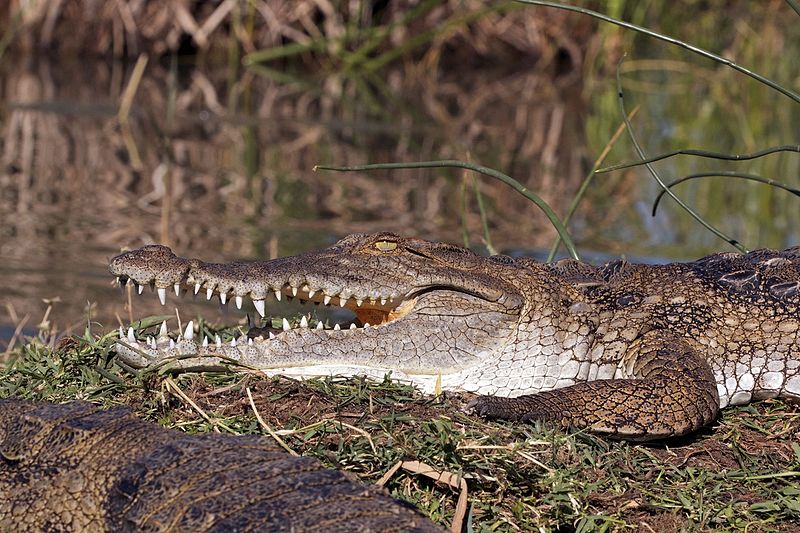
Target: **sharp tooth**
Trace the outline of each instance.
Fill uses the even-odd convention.
[[[251,345],[253,345],[253,340],[252,338],[248,338],[248,342],[246,343],[250,346]]]
[[[134,329],[130,326],[127,331],[127,340],[132,343],[135,343],[136,341]]]
[[[337,325],[334,325],[333,330],[339,331],[341,329],[339,324],[335,324]]]
[[[291,330],[291,327],[289,323],[286,318],[283,318],[282,323],[282,327],[283,331],[287,331]]]
[[[220,337],[217,333],[217,335],[215,335],[215,343],[217,347],[221,347],[222,346],[222,342]]]
[[[300,323],[300,327],[305,328],[307,328],[309,324],[305,315],[304,314],[301,318]]]
[[[237,309],[241,309],[243,304],[243,300],[242,296],[236,295],[235,298],[235,302]]]
[[[206,291],[207,300],[211,300],[211,299],[213,295],[213,288],[209,287]]]
[[[183,335],[186,340],[192,340],[194,335],[193,326],[193,321],[190,320],[186,327]]]
[[[119,328],[118,334],[120,339],[124,338],[125,337],[125,333],[121,325]]]
[[[144,285],[138,285],[137,290],[139,295],[141,295],[142,294],[144,289]]]
[[[237,346],[237,342],[235,336],[234,339],[233,337],[230,344],[232,348]]]
[[[195,283],[194,288],[194,293],[196,296],[199,292],[201,288],[201,284],[199,283]]]
[[[158,336],[161,337],[166,337],[167,335],[167,322],[166,320],[161,323],[161,326],[158,331]]]
[[[175,347],[175,342],[174,340],[170,338],[169,343],[169,347],[170,349],[174,349]]]
[[[371,325],[367,322],[365,322],[363,326],[365,328],[371,327],[369,326]]]
[[[263,300],[253,300],[253,303],[257,311],[262,318],[265,317],[265,301]]]
[[[326,294],[324,297],[323,301],[324,305],[329,305],[331,300],[331,298],[330,296]]]
[[[386,298],[382,297],[381,299],[380,297],[380,301],[381,305],[385,305],[387,301]]]
[[[158,297],[160,302],[162,306],[165,305],[166,301],[166,288],[157,287],[157,291]]]
[[[316,326],[316,329],[320,330],[325,328],[322,321],[319,321]]]
[[[344,307],[346,304],[348,300],[349,299],[345,296],[341,295],[338,297],[340,298],[339,303],[340,307]]]
[[[308,296],[310,300],[314,295],[316,291],[309,289],[308,290]]]
[[[208,347],[209,342],[207,336],[204,335],[204,337],[202,343],[202,347]]]
[[[181,287],[179,283],[175,283],[173,288],[174,288],[175,295],[179,297],[180,295],[180,291]]]
[[[155,339],[151,336],[147,336],[147,344],[149,347],[156,348],[157,346]]]
[[[225,305],[227,301],[227,293],[225,292],[220,292],[219,295],[220,300],[221,304]]]
[[[274,339],[277,337],[273,334],[275,333],[269,332],[269,339],[272,340],[270,339]]]
[[[356,302],[357,306],[361,306],[363,302],[363,299],[359,298],[356,298]]]
[[[296,287],[291,287],[292,297],[297,296],[298,290],[298,288]]]
[[[278,301],[281,301],[282,295],[281,291],[279,290],[275,290],[274,293],[275,296]]]
[[[349,329],[352,330],[357,328],[356,324],[355,323],[351,323]]]

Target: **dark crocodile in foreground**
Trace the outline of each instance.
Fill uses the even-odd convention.
[[[315,458],[293,457],[264,437],[213,434],[189,435],[137,419],[125,408],[102,410],[84,401],[58,405],[13,400],[0,400],[0,531],[318,531],[441,531],[411,507],[391,498],[385,490],[360,484],[338,471],[324,468]]]
[[[284,321],[285,331],[225,344],[217,340],[195,340],[192,323],[176,341],[163,334],[138,341],[131,328],[116,347],[121,360],[137,368],[170,361],[178,369],[220,368],[235,362],[278,375],[364,374],[381,377],[386,373],[414,382],[424,390],[457,389],[481,393],[471,406],[484,416],[526,420],[538,419],[614,436],[642,440],[684,435],[712,422],[720,408],[762,398],[800,396],[800,246],[782,251],[760,250],[748,254],[720,253],[689,263],[642,265],[617,261],[598,267],[567,259],[551,264],[504,256],[483,257],[461,247],[386,234],[348,236],[328,249],[263,262],[214,264],[177,257],[168,248],[155,245],[124,253],[112,259],[109,270],[123,282],[155,286],[163,303],[168,289],[217,295],[223,303],[251,298],[262,317],[268,297],[291,297],[350,308],[358,317],[351,329],[316,329],[305,318],[295,330]]]

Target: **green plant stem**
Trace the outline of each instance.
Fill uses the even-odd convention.
[[[352,67],[365,61],[369,55],[384,42],[395,28],[407,26],[411,22],[419,18],[423,17],[439,4],[439,0],[428,0],[409,10],[401,18],[387,25],[376,28],[372,30],[367,38],[366,42],[352,53],[344,56],[343,61],[346,66]]]
[[[314,170],[325,170],[349,172],[354,171],[363,171],[383,169],[446,168],[462,168],[477,172],[502,181],[539,207],[547,217],[560,236],[571,257],[579,261],[579,256],[572,240],[565,226],[552,209],[543,199],[509,176],[491,168],[458,160],[440,160],[436,161],[413,162],[407,163],[384,163],[349,166],[315,165]]]
[[[651,163],[645,163],[646,167],[655,180],[670,197],[693,218],[714,234],[727,242],[739,250],[743,253],[749,252],[741,243],[725,234],[706,221],[672,192],[657,172]],[[637,153],[642,160],[647,159],[643,150],[639,144],[631,124],[627,117],[622,89],[619,64],[616,70],[616,78],[618,94],[618,98],[621,114],[625,123],[628,134]]]
[[[626,28],[683,48],[689,51],[727,66],[750,77],[790,98],[800,104],[800,94],[788,89],[764,76],[739,65],[735,62],[703,49],[680,40],[631,23],[622,21],[589,9],[552,2],[537,0],[515,0],[521,3],[549,7],[581,13],[618,26]]]
[[[16,10],[10,18],[9,24],[0,38],[0,59],[2,58],[6,50],[14,39],[19,29],[22,22],[22,13],[24,8],[21,7]]]
[[[477,179],[473,179],[473,186],[479,210],[481,223],[483,234],[483,242],[487,249],[490,255],[497,255],[498,253],[492,242],[488,225],[488,219],[479,183]]]
[[[460,211],[462,231],[462,238],[464,247],[470,248],[470,244],[469,233],[467,225],[467,206],[468,202],[467,198],[467,176],[462,176],[460,191]]]
[[[571,203],[564,218],[564,225],[568,224],[572,216],[576,210],[586,191],[593,180],[597,169],[602,163],[625,129],[625,122],[622,122],[607,143],[594,163],[592,167],[585,177],[578,190],[573,198]],[[561,243],[560,235],[557,235],[548,254],[547,262],[553,261]],[[629,122],[638,112],[641,106],[637,105],[628,116]]]
[[[713,172],[704,172],[691,174],[675,180],[668,184],[666,188],[671,188],[676,185],[692,179],[707,177],[730,177],[754,181],[778,188],[786,191],[800,197],[800,190],[780,182],[754,174],[732,171],[715,171]],[[653,204],[652,211],[652,215],[655,216],[659,203],[665,192],[663,189],[657,196]]]
[[[245,66],[251,66],[255,64],[267,62],[277,59],[289,57],[311,51],[320,51],[325,49],[331,42],[329,39],[321,38],[305,43],[291,43],[283,46],[270,48],[253,52],[248,54],[243,57],[242,62]]]
[[[703,150],[691,149],[684,149],[672,151],[657,155],[641,161],[622,163],[607,167],[601,168],[595,172],[599,174],[642,165],[648,163],[652,163],[679,155],[687,155],[713,159],[733,161],[743,161],[755,159],[771,154],[781,152],[795,152],[800,153],[800,145],[781,145],[763,149],[749,154],[728,154]]]
[[[509,5],[503,4],[489,6],[457,17],[452,17],[440,25],[412,37],[408,40],[400,45],[365,63],[363,68],[368,71],[375,71],[379,70],[389,63],[418,47],[431,41],[440,35],[448,31],[450,28],[469,24],[492,12],[509,10]]]

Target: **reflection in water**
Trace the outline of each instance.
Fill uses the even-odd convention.
[[[576,139],[581,117],[575,103],[577,76],[566,74],[561,93],[549,77],[521,72],[498,79],[467,79],[385,95],[378,106],[351,81],[330,78],[317,81],[324,91],[283,84],[246,74],[233,91],[226,91],[225,74],[150,64],[138,90],[131,120],[132,139],[141,162],[133,160],[116,116],[116,105],[129,73],[123,65],[98,63],[56,64],[42,60],[4,64],[1,193],[3,274],[0,289],[19,315],[42,313],[41,299],[62,295],[59,316],[80,317],[87,301],[108,301],[105,270],[106,258],[121,249],[158,241],[173,246],[182,254],[212,260],[263,257],[327,245],[343,234],[381,229],[458,242],[462,233],[461,175],[444,170],[365,174],[313,173],[317,162],[352,163],[470,157],[505,170],[537,190],[544,185],[546,199],[561,207],[586,168]],[[481,183],[481,189],[491,210],[492,237],[498,247],[542,245],[552,239],[552,230],[524,199],[497,183]],[[480,234],[480,223],[471,194],[464,220],[472,236]],[[104,304],[100,316],[107,322],[109,309],[120,310]],[[232,98],[244,103],[225,107]]]

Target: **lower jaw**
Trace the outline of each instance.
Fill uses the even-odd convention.
[[[297,366],[278,368],[259,369],[268,377],[282,376],[305,379],[329,377],[337,378],[364,377],[381,382],[385,377],[390,376],[393,381],[414,385],[422,394],[433,394],[437,392],[437,384],[442,376],[426,374],[415,374],[393,369],[383,369],[359,365],[339,364],[331,365]]]

